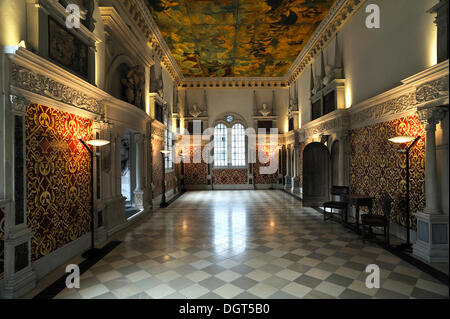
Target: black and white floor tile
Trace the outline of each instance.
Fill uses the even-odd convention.
[[[313,209],[302,207],[300,202],[282,191],[205,191],[187,192],[167,208],[158,210],[130,230],[114,237],[124,242],[82,275],[80,289],[65,289],[54,298],[118,298],[190,298],[284,298],[332,298],[354,299],[359,298],[448,298],[448,287],[383,249],[372,243],[363,244],[359,236],[333,222],[323,222],[322,215]],[[379,265],[381,272],[381,288],[368,289],[364,283],[368,274],[364,271],[369,264]]]

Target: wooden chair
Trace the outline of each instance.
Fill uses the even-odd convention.
[[[388,246],[390,241],[389,236],[390,216],[391,210],[392,200],[389,195],[385,195],[382,200],[382,207],[383,215],[377,215],[370,213],[365,214],[361,216],[362,234],[362,238],[364,244],[367,238],[372,237],[383,235],[386,243]],[[383,234],[377,234],[373,232],[372,227],[379,227],[383,228]]]
[[[324,221],[333,218],[334,214],[333,209],[338,211],[342,221],[346,222],[347,216],[347,212],[348,202],[347,195],[349,195],[349,187],[345,186],[332,186],[331,194],[332,196],[332,200],[327,202],[323,203],[324,213]],[[331,212],[327,212],[327,208],[329,208]],[[335,197],[339,197],[338,199]]]

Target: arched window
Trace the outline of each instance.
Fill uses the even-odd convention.
[[[232,166],[244,166],[246,165],[245,160],[246,149],[245,144],[245,130],[243,125],[239,123],[237,123],[232,126]]]
[[[228,163],[227,158],[227,127],[222,123],[220,123],[214,127],[214,165],[217,166],[227,166]]]

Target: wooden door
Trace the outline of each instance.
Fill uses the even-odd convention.
[[[321,143],[314,142],[307,145],[303,152],[303,206],[311,207],[312,206],[321,206],[325,201],[329,200],[329,174],[330,158],[328,148]]]

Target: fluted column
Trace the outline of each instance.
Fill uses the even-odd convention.
[[[300,193],[300,188],[299,167],[299,143],[296,142],[293,147],[293,172],[291,186],[291,191],[295,193]]]
[[[441,214],[440,204],[437,172],[436,149],[436,139],[435,135],[436,131],[436,126],[443,117],[445,113],[439,109],[426,109],[419,111],[419,119],[425,126],[426,135],[425,140],[425,198],[426,202],[425,213],[432,214]]]
[[[425,140],[425,211],[414,214],[417,219],[417,239],[413,246],[413,253],[418,256],[430,262],[448,262],[448,216],[442,213],[440,198],[440,191],[438,183],[438,178],[436,152],[436,126],[444,117],[446,108],[440,107],[425,107],[418,110],[418,117],[422,124],[424,124],[426,133]]]
[[[286,167],[285,186],[284,185],[285,190],[290,190],[291,186],[291,171],[292,167],[291,160],[291,147],[289,144],[286,149]]]

